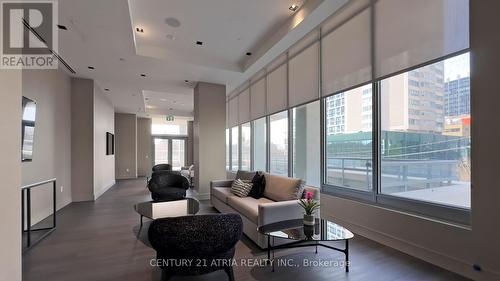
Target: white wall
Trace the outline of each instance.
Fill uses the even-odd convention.
[[[99,87],[94,82],[94,104],[93,108],[94,120],[94,132],[93,136],[94,146],[94,194],[94,199],[96,199],[115,184],[115,155],[106,155],[106,133],[108,132],[114,134],[114,107],[110,101]]]
[[[114,107],[99,87],[95,84],[93,80],[80,78],[73,78],[71,81],[72,95],[72,112],[71,110],[72,119],[72,198],[74,202],[83,201],[92,201],[96,199],[100,196],[115,183],[115,159],[113,155],[106,155],[106,132],[114,133]]]
[[[124,179],[137,178],[137,116],[133,114],[115,113],[115,159],[116,179]]]
[[[149,118],[137,118],[137,172],[138,176],[149,176],[151,172],[152,166],[152,139],[151,130],[152,120]]]
[[[20,190],[21,182],[21,161],[20,157],[21,129],[20,123],[21,109],[22,73],[20,70],[0,70],[0,129],[2,132],[0,139],[0,176],[2,180],[0,202],[1,209],[0,214],[0,223],[2,227],[0,243],[0,281],[21,281],[22,272],[21,259],[21,194]]]
[[[83,201],[90,201],[94,200],[93,183],[94,161],[93,160],[94,147],[93,138],[94,133],[93,128],[93,109],[94,97],[93,93],[94,87],[94,83],[91,79],[71,78],[71,91],[72,95],[71,100],[72,143],[71,147],[72,159],[71,157],[72,185],[72,199],[74,202]]]
[[[37,107],[34,141],[33,160],[29,162],[22,162],[22,184],[25,185],[53,178],[57,178],[57,210],[71,203],[71,85],[69,76],[61,70],[23,70],[23,95],[36,101]],[[32,224],[36,223],[50,215],[53,211],[52,184],[47,185],[32,189]]]
[[[225,86],[221,85],[199,82],[194,90],[194,122],[193,126],[194,138],[194,146],[193,150],[194,154],[195,176],[195,188],[197,189],[200,199],[208,199],[210,195],[210,180],[222,179],[226,178],[225,159],[225,147],[226,103]]]

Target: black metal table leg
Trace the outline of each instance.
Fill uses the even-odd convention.
[[[345,267],[345,271],[348,272],[349,272],[349,244],[348,239],[344,240],[346,241],[345,248],[346,263]]]
[[[270,262],[270,250],[271,252],[270,247],[270,237],[271,236],[267,235],[267,247],[268,245],[267,250],[267,261]]]
[[[272,272],[276,271],[275,270],[275,254],[274,243],[275,245],[274,237],[272,237]]]
[[[143,215],[140,215],[140,230],[142,228],[143,224]]]

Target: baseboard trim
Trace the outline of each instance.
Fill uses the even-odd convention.
[[[415,244],[410,242],[367,227],[343,220],[342,219],[328,214],[325,218],[335,221],[348,228],[356,234],[407,254],[461,275],[474,280],[500,280],[500,276],[495,272],[483,267],[482,272],[477,272],[473,271],[471,263],[450,256]]]
[[[198,200],[209,200],[210,198],[210,193],[201,193],[203,194],[198,193],[197,196]]]
[[[112,187],[115,185],[116,185],[116,180],[113,180],[111,184],[99,190],[95,193],[94,194],[94,200],[96,200]]]

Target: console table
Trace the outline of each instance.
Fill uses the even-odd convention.
[[[21,187],[21,211],[22,221],[21,225],[22,229],[22,236],[26,232],[27,240],[27,246],[23,250],[23,252],[35,245],[50,234],[56,229],[56,193],[56,182],[56,178],[51,179],[47,180],[41,182],[35,183]],[[40,228],[33,229],[31,223],[31,189],[36,188],[52,183],[53,210],[52,217],[52,226],[48,227]],[[31,233],[35,231],[48,231],[34,241],[31,241]],[[26,229],[25,226],[25,216],[26,218]]]

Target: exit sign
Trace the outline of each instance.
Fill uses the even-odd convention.
[[[166,121],[174,121],[175,119],[176,118],[172,115],[168,115],[167,117],[166,115]]]

